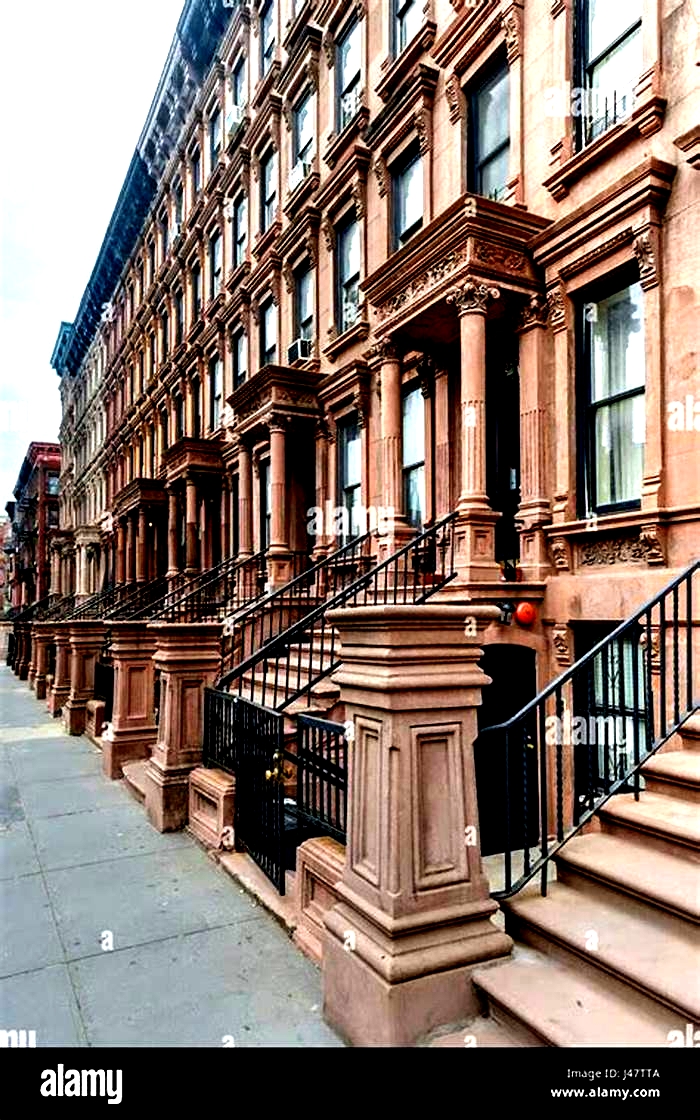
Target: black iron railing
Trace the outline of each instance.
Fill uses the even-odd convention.
[[[300,714],[297,721],[296,788],[296,816],[301,832],[307,836],[328,835],[342,843],[346,843],[347,779],[347,745],[344,725],[305,714]]]
[[[487,751],[494,772],[500,776],[500,796],[490,799],[488,820],[481,820],[482,828],[500,829],[505,840],[503,852],[504,888],[492,892],[495,898],[510,897],[539,873],[542,894],[546,894],[549,863],[565,842],[581,829],[613,794],[629,792],[638,800],[642,781],[641,767],[700,706],[700,694],[694,681],[693,619],[700,619],[697,576],[698,560],[589,651],[511,719],[481,731],[475,749]]]
[[[148,582],[137,585],[130,590],[127,595],[106,611],[103,616],[104,620],[123,621],[150,617],[168,592],[168,580],[164,577],[159,577]]]
[[[390,557],[356,578],[256,651],[219,679],[217,688],[234,692],[262,705],[281,711],[295,700],[305,695],[309,704],[313,687],[340,665],[337,633],[328,620],[328,613],[335,608],[363,605],[421,603],[455,577],[453,525],[457,514],[453,513],[420,534]]]
[[[75,607],[75,594],[69,594],[69,595],[58,597],[54,603],[35,616],[35,621],[65,621],[72,618]]]
[[[134,584],[113,584],[94,594],[76,605],[70,616],[70,621],[100,619],[108,612],[133,593]]]
[[[161,602],[156,617],[160,620],[171,622],[192,622],[219,621],[264,594],[267,577],[266,553],[262,551],[249,557],[227,559],[191,580],[184,586],[171,591]],[[298,564],[302,562],[306,554],[296,554]]]
[[[6,665],[10,667],[14,665],[16,646],[16,639],[14,631],[9,631],[7,638],[7,642]]]
[[[306,615],[328,595],[335,593],[370,569],[373,562],[371,554],[372,534],[368,533],[341,547],[311,566],[306,562],[288,583],[266,595],[243,611],[224,619],[224,635],[222,643],[222,676],[240,662],[245,661],[264,645]]]

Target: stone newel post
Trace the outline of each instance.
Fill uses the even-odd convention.
[[[189,772],[202,761],[204,687],[213,685],[220,667],[222,626],[216,623],[168,624],[153,623],[149,627],[156,643],[154,658],[155,668],[160,671],[160,701],[158,735],[146,773],[146,809],[151,822],[160,832],[180,829],[188,822]]]
[[[35,658],[35,674],[33,684],[37,699],[42,700],[46,698],[46,677],[48,665],[48,649],[52,640],[53,624],[34,623]]]
[[[513,942],[490,921],[499,906],[490,898],[478,845],[466,830],[478,825],[473,749],[482,688],[491,681],[477,665],[481,654],[477,634],[500,613],[494,606],[468,607],[471,622],[465,627],[465,607],[423,605],[358,608],[333,611],[329,617],[341,634],[343,665],[334,678],[341,686],[347,717],[354,722],[354,740],[349,749],[347,854],[343,879],[335,886],[340,900],[327,914],[324,953],[324,1013],[328,1022],[353,1043],[367,1045],[408,1045],[438,1025],[459,1020],[479,1011],[470,981],[470,966],[508,953]]]
[[[69,623],[55,623],[53,632],[56,651],[55,671],[51,689],[48,699],[48,712],[55,717],[61,715],[63,707],[70,693],[70,638]]]
[[[84,621],[73,621],[69,625],[70,657],[70,691],[63,709],[63,722],[70,735],[81,735],[85,731],[87,704],[93,697],[94,689],[94,668],[104,640],[104,624],[100,621]]]
[[[102,738],[103,771],[111,780],[123,777],[123,763],[148,757],[157,735],[154,705],[154,672],[153,657],[156,647],[154,632],[143,622],[112,622],[112,661],[114,669],[114,688],[111,727]]]

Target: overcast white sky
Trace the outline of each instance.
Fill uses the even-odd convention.
[[[3,5],[2,26],[4,47],[0,77],[0,104],[3,108],[3,172],[0,178],[0,516],[11,496],[27,447],[32,440],[57,440],[60,420],[59,380],[49,363],[61,320],[74,319],[140,134],[185,0],[35,0]]]

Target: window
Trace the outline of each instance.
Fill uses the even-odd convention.
[[[168,428],[168,417],[167,410],[164,409],[160,414],[160,425],[161,443],[162,453],[169,447]]]
[[[247,379],[248,359],[248,348],[247,337],[244,331],[239,331],[234,335],[233,342],[234,382],[234,387],[237,388]]]
[[[584,303],[581,309],[580,329],[583,345],[583,395],[585,443],[581,449],[580,462],[586,508],[580,514],[603,513],[614,509],[638,507],[641,499],[645,436],[645,352],[642,287],[635,283],[596,302]]]
[[[247,242],[247,227],[248,223],[247,208],[247,198],[242,194],[234,203],[232,216],[234,268],[240,266],[246,260]]]
[[[210,430],[214,432],[220,427],[223,401],[223,365],[221,357],[217,356],[209,362],[210,421]]]
[[[50,496],[57,496],[59,492],[59,474],[54,472],[49,472],[47,477],[46,488],[46,493]]]
[[[138,366],[138,396],[145,391],[145,355],[143,350],[139,351]]]
[[[196,148],[191,156],[192,196],[194,200],[199,194],[201,190],[202,181],[201,170],[201,154],[199,148]]]
[[[632,112],[635,88],[643,67],[642,54],[641,21],[642,0],[619,0],[615,3],[605,3],[601,0],[579,0],[576,14],[577,32],[577,84],[583,95],[581,103],[572,105],[572,112],[576,121],[578,147],[584,146]]]
[[[338,424],[338,496],[341,507],[348,512],[344,523],[348,529],[348,535],[343,534],[346,540],[359,535],[362,530],[361,518],[361,436],[357,418]],[[346,543],[343,539],[340,544]]]
[[[293,156],[294,162],[309,165],[313,157],[315,144],[313,113],[314,107],[314,99],[313,94],[309,93],[294,111],[293,118]]]
[[[358,223],[353,219],[337,230],[336,266],[337,272],[337,327],[340,334],[355,323],[359,316],[360,240]]]
[[[155,242],[149,242],[149,274],[150,282],[153,283],[156,271],[156,247]]]
[[[156,451],[155,444],[155,427],[151,424],[148,429],[149,466],[149,478],[155,478],[156,466],[156,462],[155,455]]]
[[[145,264],[142,258],[139,264],[139,301],[142,302],[145,296]]]
[[[160,227],[161,235],[162,255],[161,260],[164,261],[167,257],[169,250],[169,223],[167,214],[164,214],[161,220]]]
[[[192,436],[195,440],[201,438],[202,431],[201,416],[201,387],[199,377],[194,377],[191,385],[192,399],[192,405],[193,427]]]
[[[233,69],[231,75],[231,88],[233,105],[241,109],[245,107],[247,100],[245,86],[245,59],[241,58]]]
[[[209,245],[210,285],[210,299],[214,299],[219,293],[221,289],[222,277],[222,242],[220,234],[217,232],[210,238]]]
[[[361,105],[361,25],[357,21],[336,44],[336,131],[341,132],[357,114]]]
[[[150,370],[151,379],[155,374],[157,365],[157,352],[156,337],[153,331],[149,336],[149,348]]]
[[[173,197],[174,225],[173,234],[176,238],[180,231],[184,217],[184,192],[182,182],[178,180],[174,188]]]
[[[184,437],[184,402],[181,393],[176,393],[173,397],[174,436],[176,442]]]
[[[404,513],[410,525],[419,528],[423,525],[425,513],[425,429],[424,400],[420,388],[416,388],[404,394],[402,404],[403,489]]]
[[[219,159],[222,147],[222,122],[221,111],[217,108],[209,119],[209,142],[210,164],[210,172],[214,169]]]
[[[271,299],[261,308],[260,317],[260,326],[261,330],[260,345],[261,354],[260,359],[261,366],[277,362],[277,308]]]
[[[510,143],[509,138],[509,68],[504,64],[494,73],[487,77],[475,91],[471,99],[471,152],[472,156],[469,179],[471,192],[498,200],[503,196],[508,179]]]
[[[401,248],[423,225],[423,177],[422,160],[419,150],[412,150],[392,176],[393,188],[393,212],[394,248]]]
[[[261,162],[261,231],[266,231],[271,225],[275,217],[277,206],[277,155],[276,151],[270,151]]]
[[[185,324],[184,301],[184,296],[182,290],[178,289],[175,294],[174,300],[175,316],[175,345],[179,346],[183,340]]]
[[[422,4],[415,0],[392,0],[394,14],[393,19],[393,44],[394,54],[399,55],[416,35],[422,24]]]
[[[163,311],[160,318],[161,338],[161,350],[164,361],[167,358],[169,350],[169,317],[167,311]]]
[[[308,268],[295,275],[295,298],[294,302],[295,320],[295,338],[313,339],[314,329],[312,270]]]
[[[260,14],[261,71],[261,77],[265,75],[269,70],[274,58],[276,44],[274,23],[275,19],[275,11],[274,0],[266,0]]]
[[[200,316],[202,303],[202,282],[201,269],[199,263],[195,263],[192,267],[191,272],[192,298],[192,323],[194,324]]]

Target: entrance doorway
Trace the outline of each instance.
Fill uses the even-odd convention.
[[[536,656],[534,650],[511,644],[493,644],[485,647],[481,665],[493,683],[483,690],[481,707],[477,710],[479,735],[474,746],[481,851],[483,856],[504,852],[508,840],[511,851],[524,847],[526,840],[525,820],[527,823],[527,843],[531,846],[537,843],[539,836],[538,756],[535,736],[532,732],[527,736],[528,742],[515,741],[512,734],[509,739],[506,764],[506,736],[500,731],[481,736],[485,728],[502,724],[520,711],[536,694]],[[508,796],[510,831],[506,809],[506,792]]]

